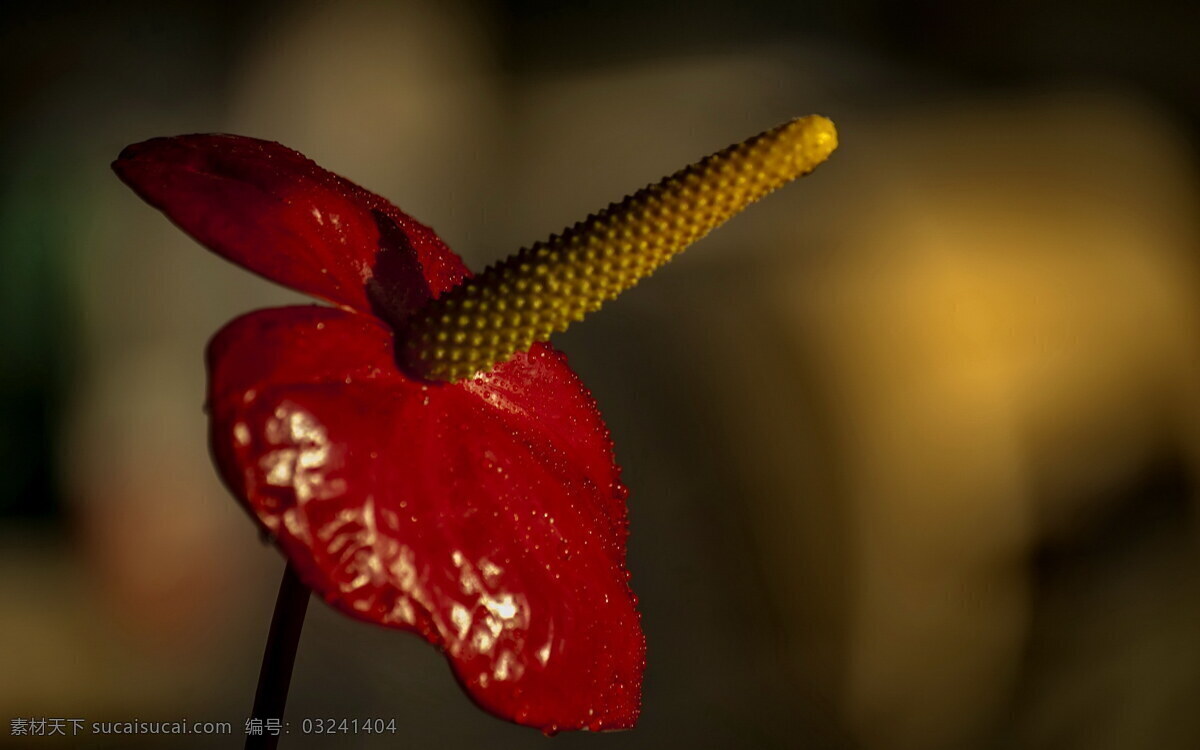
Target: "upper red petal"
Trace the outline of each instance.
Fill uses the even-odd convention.
[[[322,168],[299,153],[272,142],[231,135],[188,135],[169,138],[157,138],[126,148],[112,166],[119,176],[149,203],[160,209],[174,222],[207,247],[230,260],[273,281],[355,310],[378,313],[393,322],[428,299],[458,284],[468,272],[458,257],[427,227],[409,217],[386,200]]]
[[[546,729],[632,727],[639,710],[645,645],[624,563],[626,528],[624,496],[607,433],[592,400],[558,352],[543,344],[484,375],[458,385],[430,384],[408,378],[395,366],[391,332],[377,320],[314,306],[259,311],[233,321],[214,338],[209,351],[212,444],[223,478],[294,563],[304,581],[338,609],[363,620],[416,631],[444,648],[459,679],[479,704],[504,718]]]

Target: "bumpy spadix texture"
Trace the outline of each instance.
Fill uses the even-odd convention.
[[[336,304],[259,310],[236,319],[215,336],[208,349],[211,444],[218,468],[229,489],[292,562],[304,583],[347,616],[418,633],[443,650],[459,680],[476,702],[499,717],[547,730],[630,728],[639,716],[645,645],[625,564],[627,529],[625,495],[607,431],[589,394],[558,352],[542,343],[472,380],[450,386],[412,377],[396,363],[394,322],[459,284],[469,271],[432,231],[387,202],[277,144],[234,136],[199,135],[157,139],[125,149],[113,168],[136,192],[209,248],[249,270]]]
[[[710,156],[614,204],[548,240],[524,249],[426,304],[402,326],[404,363],[415,373],[434,380],[454,381],[486,370],[577,321],[627,289],[756,200],[820,165],[838,145],[833,123],[824,117],[811,116],[794,120]]]

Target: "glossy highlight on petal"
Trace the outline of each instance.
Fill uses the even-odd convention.
[[[215,337],[209,348],[211,437],[214,454],[224,481],[286,553],[304,581],[334,607],[355,618],[418,633],[445,650],[459,680],[481,706],[499,716],[546,730],[630,728],[638,716],[645,645],[625,566],[626,518],[624,496],[608,435],[592,399],[556,351],[542,345],[461,388],[411,379],[395,366],[391,329],[368,317],[318,306],[257,311],[233,321]]]

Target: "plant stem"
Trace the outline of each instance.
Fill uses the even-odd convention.
[[[298,645],[311,592],[300,580],[290,562],[286,566],[281,582],[261,667],[251,718],[282,720]],[[277,747],[282,731],[277,735],[266,732],[256,735],[247,735],[245,750],[273,750]]]

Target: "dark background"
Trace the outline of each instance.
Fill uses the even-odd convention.
[[[278,140],[379,193],[434,227],[476,269],[709,152],[796,115],[817,111],[838,121],[843,146],[826,167],[750,212],[557,342],[593,389],[610,424],[632,493],[631,565],[651,648],[642,725],[622,735],[558,737],[554,744],[624,747],[1194,747],[1200,744],[1200,617],[1196,504],[1200,459],[1200,296],[1196,286],[1200,7],[1183,3],[747,2],[291,3],[36,3],[9,8],[0,25],[0,559],[0,706],[8,716],[231,721],[241,734],[281,565],[214,480],[204,445],[202,345],[223,322],[244,310],[298,299],[207,255],[122,187],[107,166],[124,145],[157,135],[222,130]],[[314,604],[298,662],[290,716],[396,716],[397,737],[348,739],[345,746],[522,747],[550,741],[482,714],[459,691],[440,657],[415,638],[359,625]],[[285,746],[324,746],[295,736]]]

